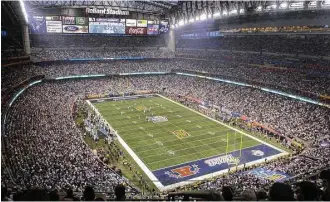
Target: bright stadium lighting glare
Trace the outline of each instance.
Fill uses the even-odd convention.
[[[213,17],[219,17],[221,15],[219,11],[218,13],[214,13]]]
[[[240,14],[244,14],[245,12],[245,10],[244,9],[240,9]]]
[[[258,6],[257,9],[259,11],[263,10],[262,9],[262,6]]]
[[[25,22],[28,23],[28,18],[27,14],[23,0],[19,0],[20,6],[25,19]]]
[[[207,18],[206,14],[204,14],[200,16],[200,20],[205,20]]]
[[[235,9],[229,12],[231,14],[237,14],[237,10]]]
[[[280,4],[280,7],[283,8],[287,8],[288,7],[288,3],[284,2],[285,3]]]

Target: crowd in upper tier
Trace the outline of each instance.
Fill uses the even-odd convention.
[[[207,49],[239,50],[240,51],[253,51],[260,52],[261,50],[264,52],[279,53],[300,54],[309,55],[326,56],[330,56],[330,52],[329,43],[330,39],[329,35],[325,34],[326,35],[312,35],[294,36],[294,37],[286,35],[260,35],[238,36],[213,37],[205,39],[182,39],[178,40],[177,48]]]
[[[62,76],[96,74],[106,74],[130,72],[168,72],[174,69],[201,71],[211,73],[217,75],[217,77],[224,78],[235,81],[239,81],[259,86],[268,87],[272,89],[277,89],[297,94],[303,95],[307,94],[314,95],[330,95],[330,79],[326,76],[330,74],[325,68],[318,68],[310,69],[311,64],[304,63],[306,66],[291,68],[263,67],[251,66],[246,63],[232,63],[233,59],[229,58],[224,55],[219,59],[223,62],[216,61],[172,59],[134,61],[124,60],[105,62],[91,61],[93,62],[75,63],[49,64],[41,65],[25,66],[17,68],[4,68],[2,71],[3,84],[2,91],[12,87],[17,82],[33,76],[44,75],[48,78],[54,78]],[[249,57],[252,58],[257,56],[252,55],[234,54],[228,54],[236,59],[240,56],[245,58]],[[276,58],[268,59],[269,62],[277,62]]]

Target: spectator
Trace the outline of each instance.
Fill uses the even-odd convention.
[[[269,192],[269,196],[268,200],[271,201],[293,201],[294,199],[294,194],[290,186],[291,185],[283,184],[285,183],[275,182],[271,187]]]
[[[115,200],[118,201],[124,201],[126,197],[125,196],[125,186],[124,186],[121,184],[120,184],[116,186],[115,189],[115,196],[116,196]]]
[[[93,187],[89,186],[87,186],[84,191],[83,196],[84,200],[87,201],[93,201],[95,199],[95,195]]]

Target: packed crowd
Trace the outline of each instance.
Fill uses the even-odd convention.
[[[279,53],[302,54],[307,55],[330,56],[330,52],[329,43],[330,40],[329,35],[307,35],[303,36],[271,35],[253,35],[245,36],[239,35],[241,36],[232,36],[216,37],[204,39],[179,39],[177,44],[177,48],[212,49],[236,50],[243,51],[254,51],[258,52],[262,51],[266,52]]]
[[[318,94],[330,95],[330,72],[325,68],[329,63],[324,62],[321,68],[312,68],[312,64],[295,68],[289,68],[263,67],[251,66],[247,63],[240,62],[238,58],[259,58],[254,55],[246,54],[224,54],[219,57],[221,61],[211,60],[167,59],[133,61],[125,60],[105,62],[96,61],[80,63],[64,63],[59,66],[58,64],[52,64],[28,66],[24,66],[17,68],[3,69],[3,81],[6,85],[1,89],[10,88],[15,81],[37,75],[45,75],[54,78],[61,76],[95,74],[105,74],[129,72],[168,72],[174,69],[200,71],[211,73],[219,77],[231,80],[244,82],[259,86],[268,87],[272,89],[277,89],[291,92],[295,94],[305,93],[320,95]],[[251,61],[251,64],[256,64]],[[273,62],[276,60],[273,58]],[[10,78],[16,78],[15,80]]]
[[[126,49],[111,50],[105,49],[100,49],[96,50],[92,49],[80,49],[76,48],[71,50],[64,49],[66,50],[45,50],[35,51],[32,55],[36,57],[38,60],[43,61],[67,60],[74,59],[90,59],[115,58],[132,58],[136,57],[151,58],[170,58],[174,57],[174,53],[166,49],[132,49],[134,48]]]
[[[136,36],[128,37],[117,36],[101,35],[82,35],[62,34],[64,35],[58,34],[44,34],[42,35],[38,34],[34,35],[30,35],[31,45],[32,48],[91,48],[124,47],[165,47],[165,41],[164,37],[160,36],[144,36],[134,37]]]
[[[36,85],[24,92],[12,106],[8,114],[3,137],[3,142],[6,149],[6,156],[11,169],[11,173],[16,184],[22,188],[39,187],[50,189],[70,187],[81,192],[86,185],[92,185],[98,191],[111,192],[116,184],[128,182],[112,170],[99,161],[84,143],[72,119],[71,108],[76,98],[89,94],[129,92],[145,89],[161,92],[166,86],[165,94],[180,94],[192,96],[225,107],[230,110],[240,112],[252,119],[276,129],[285,135],[293,135],[310,142],[313,149],[300,156],[268,163],[267,168],[284,171],[294,176],[306,176],[328,166],[330,161],[329,157],[330,152],[329,148],[320,146],[318,140],[329,134],[330,128],[329,109],[297,101],[280,96],[267,93],[257,90],[199,79],[181,76],[168,75],[164,76],[137,77],[85,80],[77,80],[50,82]],[[237,185],[238,191],[247,187],[254,188],[262,186],[267,187],[268,182],[248,176],[244,173],[239,173],[226,177],[205,182],[189,189],[218,189],[220,184]],[[133,187],[127,186],[128,191],[133,191]],[[4,174],[3,177],[4,181],[9,181]]]

